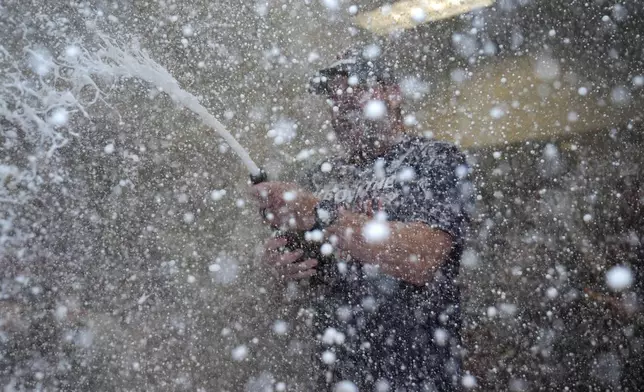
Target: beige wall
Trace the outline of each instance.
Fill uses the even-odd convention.
[[[590,83],[584,83],[586,73],[582,70],[572,70],[545,57],[537,58],[525,57],[506,58],[474,71],[472,77],[459,84],[453,82],[447,83],[432,93],[431,101],[426,110],[417,114],[422,123],[432,130],[437,138],[459,142],[465,147],[478,147],[530,139],[545,139],[562,134],[577,133],[625,124],[637,115],[637,108],[642,106],[642,95],[634,96],[627,105],[616,103],[611,98],[611,92],[617,83],[600,91],[593,90]],[[585,97],[579,94],[578,89],[585,86],[589,89]],[[496,119],[491,114],[500,110],[506,113]]]

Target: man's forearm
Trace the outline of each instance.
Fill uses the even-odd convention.
[[[424,285],[430,278],[448,254],[452,246],[452,239],[447,233],[430,227],[426,224],[421,222],[382,222],[388,225],[389,231],[387,238],[380,241],[369,242],[362,234],[364,226],[374,219],[366,214],[360,214],[343,211],[339,216],[337,221],[326,230],[331,235],[335,234],[338,238],[337,248],[341,251],[347,252],[353,258],[361,262],[378,265],[383,272],[416,285]]]

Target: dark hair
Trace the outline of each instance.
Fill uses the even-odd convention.
[[[366,58],[360,50],[356,48],[350,48],[340,55],[336,57],[338,59],[327,67],[320,70],[312,77],[309,80],[309,92],[316,94],[328,94],[330,91],[328,82],[335,77],[340,75],[350,77],[354,76],[358,78],[358,83],[364,85],[374,81],[384,85],[388,85],[397,84],[393,73],[384,60],[380,57],[373,59]]]

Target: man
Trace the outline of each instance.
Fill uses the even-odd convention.
[[[460,382],[460,323],[459,294],[455,283],[467,220],[468,183],[462,178],[468,173],[464,156],[453,145],[404,134],[401,110],[401,92],[391,72],[383,62],[366,60],[358,50],[350,50],[311,80],[312,90],[330,99],[333,128],[344,154],[323,162],[300,183],[264,182],[252,188],[267,222],[273,226],[322,238],[321,250],[327,254],[332,251],[335,257],[325,262],[307,256],[300,250],[285,253],[286,238],[270,238],[265,245],[264,261],[286,279],[316,279],[309,289],[316,291],[312,303],[320,368],[318,390],[332,390],[338,382],[352,383],[361,391],[450,391],[458,389]]]

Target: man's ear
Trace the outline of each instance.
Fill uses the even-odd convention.
[[[402,102],[402,93],[399,85],[388,85],[385,90],[388,106],[393,109],[397,109],[401,106]]]

